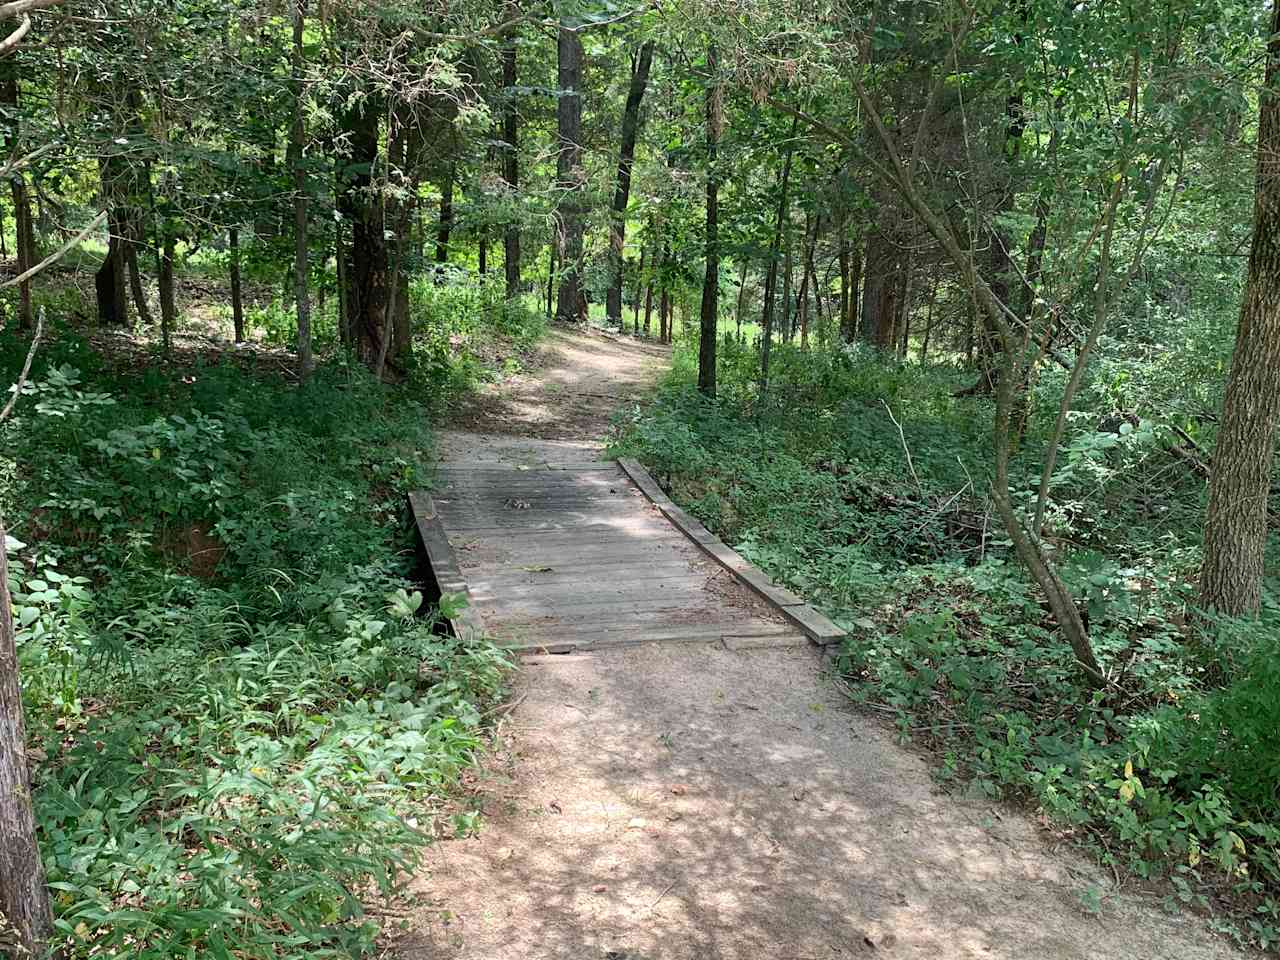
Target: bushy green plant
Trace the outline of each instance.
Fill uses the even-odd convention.
[[[1114,866],[1166,881],[1170,901],[1217,913],[1214,926],[1243,942],[1272,947],[1280,943],[1280,653],[1274,602],[1259,625],[1188,622],[1188,574],[1196,568],[1201,490],[1164,450],[1175,438],[1168,425],[1141,415],[1128,363],[1108,361],[1086,391],[1091,408],[1070,417],[1064,452],[1051,487],[1047,517],[1060,572],[1081,604],[1098,657],[1116,684],[1101,694],[1083,685],[1035,587],[1023,575],[986,501],[989,401],[955,395],[972,377],[947,366],[904,364],[858,345],[822,350],[775,349],[769,394],[760,392],[758,350],[729,337],[720,346],[720,398],[712,403],[694,391],[695,343],[679,346],[673,372],[655,404],[624,416],[614,448],[642,458],[674,497],[773,576],[803,594],[851,631],[838,665],[853,698],[891,708],[901,734],[938,750],[941,778],[989,796],[1032,803]],[[1062,385],[1062,374],[1051,370],[1039,385],[1012,467],[1015,501],[1034,504],[1041,451]],[[1145,369],[1147,398],[1168,386],[1163,372]],[[1146,477],[1180,471],[1153,490]]]
[[[492,646],[443,637],[408,576],[412,560],[400,518],[403,491],[421,481],[427,417],[419,404],[338,361],[323,366],[303,385],[248,376],[229,364],[117,375],[39,363],[18,417],[5,428],[11,456],[2,493],[15,535],[8,544],[22,674],[36,769],[36,804],[58,929],[71,958],[123,953],[142,958],[358,956],[371,950],[379,927],[362,909],[371,897],[392,895],[424,844],[453,826],[443,802],[481,743],[485,707],[499,694],[507,663]],[[88,359],[79,349],[50,352],[59,359]]]

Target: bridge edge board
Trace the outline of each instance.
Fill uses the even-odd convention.
[[[740,582],[776,609],[816,645],[824,647],[838,643],[848,636],[846,632],[795,594],[779,586],[672,501],[642,464],[633,458],[618,458],[618,465],[663,515],[700,549],[722,566]]]

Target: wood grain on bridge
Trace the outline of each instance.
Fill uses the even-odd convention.
[[[416,492],[409,499],[428,562],[440,592],[466,594],[469,606],[452,621],[455,632],[482,632],[503,645],[526,650],[558,652],[639,642],[722,642],[731,647],[812,641],[823,644],[837,641],[844,633],[792,594],[775,585],[671,502],[636,462],[586,461],[532,466],[448,462],[441,464],[434,493]]]

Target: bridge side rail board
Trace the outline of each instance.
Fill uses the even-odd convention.
[[[432,498],[426,491],[416,490],[408,493],[409,506],[422,548],[441,594],[464,594],[468,604],[447,622],[454,636],[469,640],[487,636],[489,632],[471,597],[469,589]]]
[[[847,636],[846,632],[795,594],[778,585],[712,533],[702,524],[673,502],[639,461],[632,458],[619,458],[618,464],[659,511],[690,540],[711,557],[739,581],[776,609],[818,646],[827,646],[839,643]]]

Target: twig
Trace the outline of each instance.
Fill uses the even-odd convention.
[[[36,327],[33,339],[17,382],[12,389],[12,395],[0,414],[0,423],[5,422],[11,414],[18,398],[22,393],[29,375],[31,366],[43,333],[44,323],[44,311],[42,307],[37,317]]]
[[[0,284],[0,290],[9,288],[24,283],[64,256],[69,250],[80,242],[106,219],[108,212],[104,210],[87,225],[80,233],[42,261],[19,275]]]
[[[923,493],[919,479],[915,469],[902,426],[894,416],[887,403],[881,398],[881,402],[894,425],[898,430],[902,446],[905,454],[908,467],[916,487],[919,494]]]
[[[673,880],[651,904],[648,909],[652,911],[671,890],[676,885],[677,881]]]

